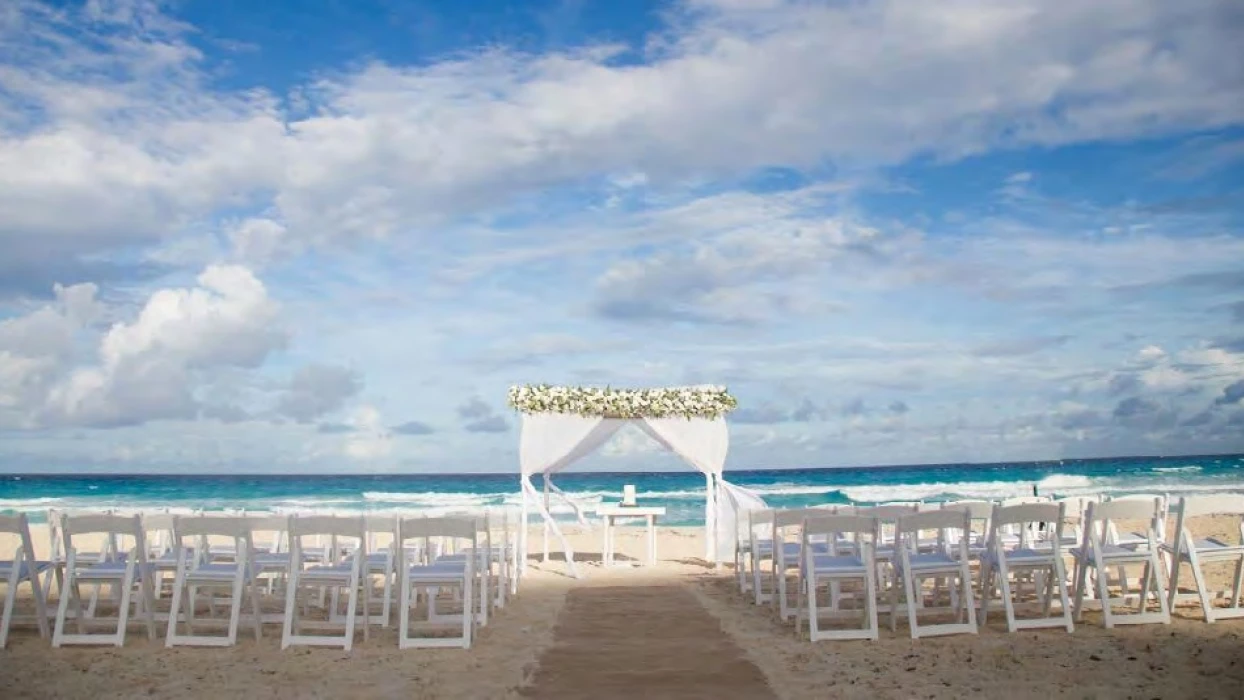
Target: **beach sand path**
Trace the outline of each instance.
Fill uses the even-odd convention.
[[[546,699],[591,697],[602,700],[617,698],[775,698],[764,676],[687,588],[679,585],[630,585],[605,587],[586,587],[570,591],[556,624],[552,646],[544,650],[531,683],[523,692],[525,696]]]

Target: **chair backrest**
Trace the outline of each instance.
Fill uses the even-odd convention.
[[[101,534],[105,536],[105,552],[111,556],[117,554],[115,540],[119,536],[131,539],[141,564],[146,562],[147,551],[141,519],[138,514],[127,516],[108,514],[86,514],[82,515],[66,515],[60,520],[65,554],[74,549],[73,537],[78,535]]]
[[[1086,517],[1089,522],[1109,522],[1121,520],[1143,520],[1153,524],[1162,517],[1162,506],[1161,499],[1155,497],[1144,499],[1118,499],[1097,503],[1090,503],[1087,510]]]
[[[1024,525],[1034,523],[1044,523],[1048,524],[1061,523],[1065,513],[1065,505],[1046,501],[1035,503],[1027,503],[1007,506],[1003,505],[995,506],[991,519],[991,525],[995,529],[1011,525]]]
[[[897,525],[900,535],[914,535],[923,530],[959,530],[967,533],[971,528],[971,520],[970,513],[959,510],[949,509],[944,510],[919,512],[904,516],[899,519]]]
[[[31,537],[26,513],[18,513],[14,515],[0,515],[0,532],[18,535],[18,543],[22,550],[24,559],[28,561],[35,559],[36,554]],[[7,595],[15,595],[12,591]]]
[[[988,501],[978,500],[966,500],[960,501],[947,502],[942,505],[942,510],[954,510],[963,512],[967,512],[972,520],[979,520],[986,521],[991,518],[994,504]]]
[[[241,517],[213,516],[176,516],[174,524],[176,536],[178,540],[188,537],[208,537],[215,536],[242,539],[249,541],[252,536],[252,519]]]
[[[479,530],[479,523],[475,518],[446,516],[442,517],[421,517],[401,519],[398,525],[400,541],[404,544],[407,540],[415,538],[438,537],[448,537],[476,541]]]
[[[832,515],[816,514],[805,519],[802,525],[804,538],[819,535],[849,534],[870,536],[874,535],[878,526],[878,521],[875,517],[858,515]]]
[[[152,513],[142,513],[141,517],[147,543],[152,551],[157,553],[162,552],[173,546],[175,516],[167,512],[156,512]]]
[[[263,538],[271,543],[271,551],[281,551],[283,541],[288,535],[291,515],[285,514],[273,514],[260,516],[248,516],[247,520],[250,524],[252,542],[257,542],[261,539],[256,535],[263,533],[270,535],[270,538]]]
[[[876,518],[883,523],[897,523],[898,519],[917,512],[918,505],[914,503],[890,503],[865,507],[858,507],[856,511],[857,514]]]
[[[366,529],[363,518],[359,516],[351,517],[314,515],[310,516],[296,516],[290,516],[289,523],[290,538],[298,538],[315,535],[324,535],[357,538],[361,540],[365,537]]]
[[[922,544],[920,540],[922,533],[935,533],[935,546],[943,553],[950,554],[955,549],[952,545],[957,541],[960,554],[965,558],[970,556],[969,540],[971,540],[972,526],[971,514],[967,510],[953,509],[917,512],[900,518],[897,522],[895,540],[896,548],[905,554],[919,552]]]
[[[1064,504],[1065,508],[1065,513],[1064,517],[1070,521],[1078,521],[1086,515],[1088,504],[1098,502],[1102,499],[1090,496],[1070,496],[1057,499],[1055,502]]]
[[[754,529],[763,528],[768,529],[772,527],[775,513],[775,509],[755,509],[747,512],[747,521],[750,528]]]
[[[774,526],[777,530],[795,526],[801,526],[805,519],[812,517],[828,514],[824,511],[818,511],[807,508],[793,508],[791,509],[779,509],[774,511]]]

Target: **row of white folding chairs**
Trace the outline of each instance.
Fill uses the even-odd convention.
[[[516,592],[513,556],[515,540],[507,513],[503,515],[500,544],[491,545],[492,528],[487,516],[472,519],[480,536],[465,541],[452,530],[440,536],[424,528],[418,537],[425,544],[434,539],[460,540],[464,546],[435,558],[397,564],[393,546],[368,556],[366,540],[386,523],[397,525],[396,518],[372,518],[370,529],[364,518],[231,518],[227,516],[190,518],[160,514],[146,516],[146,529],[139,518],[114,515],[69,516],[51,514],[49,522],[63,537],[60,561],[35,561],[24,516],[14,516],[0,525],[21,531],[22,546],[7,568],[0,562],[0,572],[12,574],[5,609],[12,608],[17,583],[29,581],[36,587],[35,598],[41,633],[46,633],[46,587],[38,585],[40,574],[47,572],[48,585],[54,573],[62,580],[54,643],[122,643],[135,584],[139,587],[135,610],[154,636],[154,594],[163,570],[179,575],[192,571],[190,586],[224,579],[247,582],[247,592],[257,601],[253,585],[260,576],[273,573],[288,577],[289,591],[297,590],[297,580],[346,581],[349,570],[341,560],[344,548],[326,556],[307,556],[301,544],[310,538],[330,537],[335,545],[340,533],[307,531],[313,524],[352,523],[349,536],[359,543],[354,550],[363,579],[377,574],[385,578],[383,623],[387,624],[391,582],[404,576],[430,580],[450,569],[472,570],[471,580],[480,582],[479,590],[469,595],[481,604],[471,623],[486,623],[488,610],[504,605],[506,596]],[[86,634],[85,625],[100,622],[92,618],[101,586],[110,585],[117,594],[118,615],[116,632],[110,636]],[[297,545],[285,554],[254,547],[255,530],[297,532],[298,536],[282,535]],[[178,521],[184,523],[189,534],[171,536],[178,546],[153,552],[146,545],[147,529],[167,528],[176,533]],[[72,544],[73,534],[101,534],[105,545],[102,551],[81,553]],[[96,584],[89,611],[84,607],[79,590],[82,583]],[[408,533],[424,519],[429,528],[445,518],[404,518]],[[232,542],[225,546],[208,546],[209,534],[217,529]],[[66,618],[77,618],[79,636],[63,631]],[[490,597],[489,577],[495,565],[499,579],[494,596]],[[367,613],[370,584],[364,587],[364,616],[368,622],[378,621]],[[254,617],[254,622],[292,621],[286,616]],[[169,644],[181,643],[187,635],[177,635],[171,622]],[[419,544],[402,548],[404,558],[422,550]],[[434,602],[428,609],[434,623],[449,618],[435,613]],[[229,644],[236,638],[236,618],[230,623]],[[340,622],[334,594],[331,621]],[[234,595],[233,617],[239,613],[240,596]],[[391,527],[391,545],[398,543],[399,531]],[[403,646],[420,645],[404,633]],[[291,566],[291,562],[312,563],[304,577],[304,566]],[[117,544],[124,539],[133,545],[127,552]],[[353,632],[343,635],[343,645],[348,649]],[[174,593],[181,591],[185,581],[174,583]],[[450,582],[438,588],[454,589],[455,575]],[[193,610],[181,618],[193,623]],[[469,645],[469,633],[456,643]],[[435,576],[420,567],[437,567]],[[6,616],[3,635],[7,633],[10,616]],[[348,623],[352,628],[354,615],[347,614]],[[433,640],[433,645],[444,646],[444,640]],[[466,597],[467,591],[458,589],[458,597]],[[323,551],[314,544],[308,551]],[[245,556],[238,553],[245,542]],[[193,541],[181,547],[187,536]]]
[[[987,544],[977,548],[971,522],[981,514],[962,502],[918,513],[915,504],[860,509],[849,507],[772,512],[773,541],[783,546],[769,549],[775,559],[773,591],[781,617],[799,616],[786,597],[786,571],[791,560],[800,570],[800,586],[808,563],[804,557],[824,557],[839,550],[858,557],[861,549],[837,534],[831,540],[827,532],[805,531],[800,542],[787,542],[779,533],[786,527],[835,514],[839,517],[870,517],[875,527],[868,540],[869,558],[878,571],[890,570],[892,607],[909,556],[919,566],[950,567],[946,552],[962,550],[962,563],[980,557],[985,599],[1000,585],[1010,630],[1054,624],[1071,629],[1071,614],[1078,618],[1093,591],[1087,575],[1092,572],[1106,627],[1127,623],[1169,622],[1169,611],[1179,595],[1177,585],[1179,563],[1190,564],[1198,592],[1183,597],[1199,597],[1207,620],[1241,616],[1241,586],[1244,575],[1244,547],[1215,539],[1197,539],[1189,533],[1184,516],[1226,514],[1240,519],[1240,538],[1244,542],[1244,496],[1218,496],[1183,499],[1172,511],[1178,516],[1175,538],[1168,544],[1162,536],[1168,509],[1164,499],[1157,497],[1129,497],[1098,503],[1089,500],[1085,517],[1069,515],[1067,502],[1039,501],[991,508]],[[1029,572],[1029,583],[1044,590],[1044,612],[1048,614],[1053,592],[1058,589],[1062,612],[1058,617],[1035,620],[1017,620],[1013,611],[1010,572]],[[1227,609],[1213,607],[1200,564],[1204,560],[1236,562],[1236,578]],[[1111,606],[1127,601],[1128,580],[1121,570],[1130,565],[1143,565],[1138,613],[1121,616]],[[1115,523],[1138,520],[1148,522],[1147,532],[1129,534],[1127,541],[1119,544]],[[1067,606],[1067,579],[1063,556],[1075,559],[1075,607]],[[1120,570],[1121,597],[1108,598],[1108,573]],[[893,519],[896,531],[909,531],[888,541],[882,533],[886,519]],[[1163,589],[1161,556],[1170,559],[1169,592]],[[942,524],[964,519],[962,527],[938,527],[938,511],[964,514],[944,516]],[[758,561],[753,559],[753,588],[761,593]],[[1063,529],[1075,522],[1081,537],[1069,537]],[[909,579],[906,584],[910,617],[914,589]],[[1145,612],[1152,593],[1159,611]],[[933,540],[921,535],[925,529],[939,531]],[[754,538],[750,555],[762,553]],[[913,616],[912,635],[919,637]],[[913,602],[921,607],[923,595]],[[796,594],[808,595],[806,587]]]
[[[887,542],[893,542],[893,519],[914,509],[921,511],[943,509],[967,510],[971,515],[973,530],[969,533],[971,550],[975,556],[983,551],[991,513],[995,505],[1011,506],[1032,503],[1060,502],[1067,504],[1065,520],[1068,529],[1063,535],[1063,544],[1078,545],[1083,537],[1081,526],[1088,504],[1102,499],[1098,497],[1070,497],[1058,499],[1035,496],[1001,499],[996,501],[972,500],[945,502],[909,502],[887,503],[869,507],[881,510],[873,511],[882,519],[884,536]],[[740,593],[751,594],[758,604],[772,599],[772,592],[766,592],[760,584],[759,563],[766,561],[772,563],[774,558],[773,542],[778,529],[772,521],[779,510],[751,511],[739,531],[735,549],[735,572]],[[1107,534],[1108,542],[1126,545],[1137,545],[1144,536],[1139,533],[1126,533],[1121,537],[1112,523]],[[1008,528],[1004,533],[1009,539],[1041,537],[1044,531],[1029,532]],[[1167,499],[1163,496],[1147,495],[1120,496],[1112,500],[1161,498],[1164,515]],[[859,508],[850,505],[813,506],[835,512]],[[1165,515],[1158,536],[1165,538]],[[791,549],[795,543],[788,543],[787,548]],[[787,524],[798,524],[796,519]]]

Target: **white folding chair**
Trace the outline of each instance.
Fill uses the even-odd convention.
[[[965,509],[919,512],[901,517],[898,522],[896,541],[898,556],[893,560],[891,590],[891,631],[896,630],[900,584],[905,596],[908,621],[912,638],[977,632],[970,567],[971,513]],[[926,612],[953,612],[956,622],[939,624],[919,625],[917,607]],[[942,581],[957,580],[958,586],[947,584],[948,605],[939,608],[935,607]],[[919,546],[920,532],[936,531],[936,544],[922,552]],[[924,602],[923,581],[934,579],[930,605]]]
[[[874,557],[878,567],[877,580],[879,587],[884,588],[891,582],[890,568],[898,555],[896,547],[897,529],[898,519],[918,512],[919,503],[913,502],[893,502],[870,506],[862,506],[855,509],[857,515],[872,517],[878,521],[877,536],[873,543]],[[888,593],[883,598],[888,601],[890,597]]]
[[[166,636],[166,646],[231,646],[236,643],[243,601],[248,595],[252,603],[251,619],[256,639],[261,639],[262,618],[257,587],[250,519],[231,517],[178,516],[174,520],[174,544],[176,552],[175,578]],[[196,609],[199,589],[218,590],[226,587],[231,593],[226,635],[195,634],[195,626],[219,621],[196,618]],[[212,536],[232,539],[233,562],[210,561],[196,552],[196,545]],[[177,627],[179,619],[185,622],[186,634],[179,634]],[[193,544],[186,545],[188,537]]]
[[[1178,585],[1181,564],[1189,564],[1197,593],[1187,596],[1199,598],[1206,623],[1212,623],[1218,620],[1244,617],[1244,609],[1241,605],[1242,586],[1244,582],[1244,495],[1234,494],[1183,497],[1170,509],[1176,520],[1173,540],[1162,547],[1171,558],[1169,602],[1167,606],[1173,608],[1179,598]],[[1230,592],[1230,607],[1220,608],[1214,605],[1215,594],[1209,588],[1201,565],[1208,563],[1226,563],[1235,562],[1234,585]],[[1236,543],[1229,542],[1220,537],[1197,538],[1188,520],[1192,518],[1213,515],[1235,517],[1238,538]]]
[[[773,555],[773,530],[775,509],[756,509],[747,513],[749,574],[751,579],[750,589],[753,594],[753,604],[760,605],[773,600],[774,589],[770,587],[766,592],[761,571],[761,563],[768,561],[772,569]],[[770,583],[774,583],[773,577],[769,576]]]
[[[470,647],[478,618],[473,612],[474,604],[477,556],[467,556],[459,560],[442,560],[429,564],[415,564],[403,563],[401,574],[399,648],[434,647]],[[478,547],[479,527],[477,518],[444,517],[422,518],[403,518],[399,524],[400,547],[405,547],[408,540],[435,537],[456,540],[470,553]],[[460,593],[462,602],[462,613],[458,615],[437,614],[436,599],[446,589]],[[412,636],[412,631],[418,628],[436,628],[455,627],[461,625],[461,634],[457,637]],[[412,621],[411,616],[417,607],[420,591],[424,591],[427,599],[427,617],[425,621]]]
[[[482,627],[487,625],[492,602],[490,595],[491,587],[491,564],[493,556],[488,512],[481,515],[468,514],[454,517],[471,519],[477,524],[477,542],[469,547],[463,547],[460,538],[449,538],[447,543],[453,547],[453,552],[439,553],[432,560],[432,564],[460,564],[470,558],[474,559],[475,580],[479,588],[476,598],[479,602],[477,611],[478,623]]]
[[[289,523],[290,557],[291,564],[288,578],[282,642],[282,649],[295,645],[338,646],[349,652],[353,644],[361,587],[363,610],[370,610],[370,586],[361,586],[366,555],[366,528],[362,517],[310,516],[306,517],[292,516]],[[303,538],[327,536],[336,540],[343,537],[357,540],[359,544],[350,556],[339,557],[340,546],[334,547],[328,562],[304,568],[293,564],[303,561]],[[333,590],[332,603],[327,622],[305,620],[298,612],[299,595],[303,586],[313,587],[317,593],[324,588]],[[342,633],[334,635],[308,635],[302,633],[303,628],[343,628]],[[338,616],[338,593],[342,589],[347,594],[347,610],[343,618]],[[363,624],[364,640],[369,638],[369,625]]]
[[[162,597],[165,573],[171,573],[175,575],[178,555],[175,543],[174,522],[175,516],[167,512],[141,513],[145,537],[148,547],[148,562],[151,566],[153,594],[157,600]],[[157,620],[164,617],[157,612]]]
[[[801,529],[806,518],[826,515],[830,511],[806,509],[780,509],[773,512],[772,541],[772,555],[773,601],[782,621],[795,616],[798,604],[798,591],[796,591],[796,600],[793,605],[788,594],[790,570],[794,570],[797,574],[802,564],[802,553],[804,538],[794,530]],[[821,554],[829,551],[826,542],[812,541],[811,546]]]
[[[45,577],[43,594],[45,601],[50,599],[53,579],[55,579],[58,592],[58,596],[63,595],[64,571],[66,564],[66,554],[64,550],[64,535],[62,527],[66,513],[56,509],[49,509],[46,514],[49,543],[49,558],[52,565],[52,575]],[[82,551],[78,553],[77,561],[79,565],[94,564],[104,560],[117,547],[114,538],[109,537],[104,539],[102,547],[96,551]],[[93,612],[97,596],[93,595],[89,610]],[[56,611],[49,611],[49,615],[54,616]],[[72,616],[77,611],[70,611]]]
[[[154,597],[151,586],[152,572],[147,562],[147,549],[139,516],[98,515],[64,516],[61,527],[66,555],[65,577],[60,596],[52,645],[57,647],[67,644],[112,644],[119,647],[123,645],[130,616],[130,605],[135,586],[139,587],[139,597],[134,601],[135,613],[147,627],[149,639],[155,639]],[[120,590],[115,629],[112,633],[87,633],[87,623],[111,622],[111,618],[88,618],[80,590],[82,584],[98,586],[109,585]],[[125,536],[134,546],[126,553],[115,549],[101,562],[84,564],[78,561],[74,538],[91,534],[102,535],[112,541]],[[75,603],[76,634],[65,633],[65,626],[71,601]]]
[[[1064,513],[1064,505],[1047,502],[1039,502],[1007,506],[996,506],[991,517],[989,544],[981,559],[982,594],[980,603],[979,624],[985,626],[990,603],[996,587],[1000,587],[1009,631],[1049,627],[1062,627],[1072,633],[1074,625],[1067,588],[1066,573],[1061,544]],[[1045,588],[1038,596],[1042,603],[1042,617],[1018,619],[1015,610],[1018,602],[1013,594],[1011,576],[1025,573],[1040,574],[1033,578],[1044,584],[1033,588]],[[1009,540],[1005,532],[1036,532],[1042,524],[1053,533],[1049,540],[1049,547],[1034,547],[1022,536]],[[1061,611],[1058,616],[1050,616],[1054,588],[1057,588]]]
[[[494,511],[490,509],[486,511],[489,515],[491,545],[490,549],[496,569],[493,603],[493,608],[500,609],[505,607],[512,583],[511,548],[512,543],[510,523],[510,515],[508,509],[503,508],[498,511]]]
[[[250,561],[257,584],[264,583],[268,594],[283,594],[291,567],[301,568],[305,561],[293,562],[288,541],[290,516],[285,514],[275,514],[262,516],[249,516],[245,519],[250,526],[253,557]],[[282,613],[263,614],[263,623],[282,623],[284,618]],[[267,542],[262,548],[257,543],[261,541]]]
[[[391,614],[392,590],[397,570],[396,551],[398,540],[398,520],[396,516],[369,515],[364,517],[368,535],[368,545],[364,573],[364,585],[372,588],[372,578],[381,578],[380,601],[381,611],[378,615],[366,608],[362,613],[370,624],[380,624],[386,628],[390,625]]]
[[[815,515],[802,522],[800,580],[801,592],[795,614],[797,635],[802,636],[802,622],[805,616],[809,623],[811,641],[834,639],[878,639],[877,595],[875,579],[877,567],[870,538],[876,538],[878,522],[874,517],[851,515]],[[862,602],[862,610],[848,610],[842,604],[841,584],[860,580],[863,589],[860,595],[852,598]],[[862,613],[863,620],[859,629],[822,629],[822,620],[827,617],[837,619]],[[828,584],[829,606],[821,606],[819,591],[822,584]],[[837,543],[843,540],[853,542],[852,552],[837,551]],[[819,552],[813,538],[825,537],[827,548]]]
[[[1140,500],[1116,500],[1100,503],[1090,503],[1085,517],[1084,538],[1081,546],[1071,551],[1077,562],[1075,613],[1077,621],[1082,620],[1087,578],[1090,568],[1096,576],[1098,598],[1101,604],[1104,627],[1111,628],[1116,624],[1171,623],[1166,593],[1162,581],[1162,568],[1158,555],[1161,542],[1157,535],[1159,519],[1164,518],[1164,510],[1159,498]],[[1121,615],[1113,610],[1108,587],[1108,568],[1124,569],[1130,565],[1143,565],[1140,596],[1137,603],[1138,612]],[[1118,520],[1149,521],[1145,542],[1125,546],[1106,542],[1105,535]],[[1150,591],[1155,594],[1160,612],[1146,612]],[[1119,577],[1123,596],[1117,602],[1122,602],[1128,594],[1128,580],[1125,573]]]
[[[39,579],[42,574],[52,568],[51,561],[37,561],[29,529],[26,514],[20,513],[12,516],[0,515],[0,533],[18,535],[18,546],[10,559],[0,561],[0,580],[6,584],[6,590],[2,617],[0,617],[0,650],[5,647],[12,623],[34,621],[37,625],[41,636],[46,638],[49,634],[48,619],[43,589]],[[19,586],[23,583],[30,583],[36,616],[31,620],[15,617],[14,612]]]
[[[945,503],[941,506],[943,511],[956,511],[968,513],[971,530],[966,535],[970,558],[977,561],[988,547],[989,525],[993,509],[993,502],[979,500],[965,500]],[[954,539],[958,534],[952,529],[948,534],[952,539],[952,544],[958,544]]]
[[[1065,547],[1075,547],[1083,542],[1085,517],[1090,503],[1100,502],[1099,498],[1088,496],[1074,496],[1056,499],[1055,502],[1064,504],[1064,528],[1062,538],[1062,542]]]
[[[1157,523],[1156,533],[1160,543],[1166,542],[1166,523],[1169,499],[1167,494],[1128,494],[1109,497],[1103,500],[1108,502],[1121,501],[1140,501],[1146,503],[1150,503],[1157,499],[1159,505],[1159,515]],[[1138,531],[1120,532],[1116,524],[1111,521],[1108,531],[1108,543],[1132,548],[1149,546],[1149,539],[1147,533]]]

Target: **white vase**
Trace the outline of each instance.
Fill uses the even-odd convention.
[[[623,490],[622,506],[636,506],[636,489],[634,485],[624,485]]]

